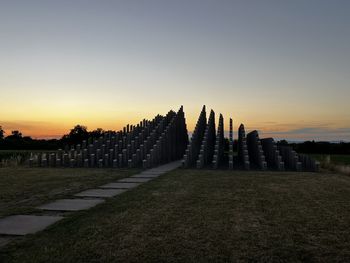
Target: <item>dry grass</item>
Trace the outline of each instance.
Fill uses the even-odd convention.
[[[348,175],[350,175],[350,155],[334,155],[316,154],[311,155],[320,162],[322,168],[327,170]]]
[[[204,171],[198,170],[178,170],[132,190],[88,211],[78,213],[43,232],[26,238],[23,242],[15,243],[5,248],[0,258],[4,262],[350,262],[350,177],[337,174],[301,173]]]
[[[124,177],[136,172],[136,170],[118,169],[109,169],[59,168],[37,168],[15,167],[4,167],[0,169],[0,217],[8,215],[36,211],[32,208],[48,201],[67,196],[76,193],[81,190],[100,185],[106,182]]]
[[[334,168],[335,171],[341,173],[345,174],[350,175],[350,166],[348,165],[335,165]]]

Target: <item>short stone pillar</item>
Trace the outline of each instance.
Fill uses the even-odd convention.
[[[98,168],[103,168],[103,159],[99,159],[98,162]]]
[[[82,167],[83,165],[83,157],[82,153],[78,153],[80,154],[77,154],[77,159],[76,163],[77,167]]]
[[[55,153],[51,153],[49,156],[49,166],[51,167],[55,167],[56,165],[56,155]]]
[[[95,167],[95,161],[96,157],[95,159],[95,154],[90,154],[90,167]]]
[[[123,165],[123,155],[122,154],[118,154],[118,167],[122,167]]]
[[[109,167],[109,156],[110,155],[106,154],[104,156],[104,167]]]
[[[76,163],[75,159],[70,159],[70,168],[74,168],[76,164]]]
[[[65,167],[69,167],[70,163],[69,156],[66,152],[64,155],[63,153],[63,166]]]

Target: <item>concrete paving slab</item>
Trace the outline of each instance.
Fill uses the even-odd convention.
[[[131,178],[155,178],[160,176],[162,174],[153,174],[143,173],[139,173],[141,174],[137,174],[130,177]]]
[[[130,178],[125,178],[118,180],[118,183],[142,183],[147,182],[153,179],[154,178],[134,178],[128,177]]]
[[[91,189],[79,193],[74,196],[85,197],[101,197],[99,198],[113,197],[126,191],[126,189]]]
[[[10,216],[0,219],[0,234],[11,235],[20,235],[33,234],[44,229],[62,219],[64,218],[60,216],[48,216],[26,215],[13,215],[15,216]]]
[[[85,210],[95,206],[105,201],[102,199],[62,199],[37,207],[37,208],[45,210],[66,211],[74,211]]]
[[[165,169],[161,169],[153,168],[153,169],[145,171],[144,172],[144,173],[153,174],[163,174],[169,172],[170,170]]]
[[[116,183],[111,183],[104,185],[100,186],[100,188],[107,188],[124,189],[130,189],[136,187],[142,183],[129,183],[125,182],[119,183],[121,182],[114,182]]]
[[[153,168],[152,168],[146,171],[151,173],[154,172],[160,172],[165,173],[175,169],[181,166],[181,161],[177,161],[170,163]]]
[[[172,169],[168,170],[170,169],[158,168],[153,168],[145,171],[143,172],[147,173],[151,173],[156,174],[156,173],[161,174],[163,174],[170,171],[170,170],[174,170]]]
[[[153,171],[145,170],[147,171],[142,171],[141,174],[147,174],[156,175],[160,175],[166,173],[163,171]]]

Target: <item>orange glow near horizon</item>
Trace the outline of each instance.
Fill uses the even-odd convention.
[[[0,122],[7,135],[11,134],[11,130],[20,130],[24,136],[31,136],[32,138],[41,139],[60,138],[76,125],[83,125],[87,127],[89,131],[99,128],[106,130],[121,130],[126,124],[137,124],[144,118],[151,119],[158,113],[164,115],[168,112],[155,107],[147,112],[132,110],[121,112],[111,110],[109,114],[105,111],[100,111],[101,117],[99,119],[99,112],[87,108],[85,113],[79,112],[70,115],[61,111],[61,116],[56,112],[44,112],[39,116],[39,111],[35,111],[33,116],[29,115],[30,111],[26,116],[27,120],[9,120]],[[296,120],[290,116],[281,116],[277,112],[273,115],[262,112],[255,114],[250,110],[242,111],[238,114],[229,114],[229,108],[223,112],[226,132],[228,129],[228,121],[230,117],[234,119],[234,135],[240,123],[244,123],[247,132],[256,129],[260,132],[261,137],[275,137],[281,139],[304,140],[311,139],[320,140],[329,138],[323,134],[318,134],[318,128],[330,132],[337,130],[341,125],[341,120],[337,122],[327,122],[323,123],[305,119],[303,120]],[[202,106],[200,106],[196,109],[192,108],[185,112],[187,128],[190,133],[193,131]],[[337,134],[342,141],[348,135],[348,130]],[[301,131],[306,128],[312,129],[313,134],[308,134]],[[213,107],[216,114],[216,124],[220,111]],[[211,108],[207,104],[207,116]],[[176,111],[177,107],[172,109]],[[51,118],[47,117],[51,114]],[[288,119],[288,124],[285,119]],[[115,118],[111,117],[113,114]]]

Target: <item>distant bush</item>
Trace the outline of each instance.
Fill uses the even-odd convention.
[[[288,144],[291,145],[294,150],[299,153],[304,153],[325,154],[350,154],[350,143],[341,142],[339,143],[325,142],[305,141],[307,142],[297,143],[292,143]],[[285,144],[286,141],[281,141],[277,143],[280,144]]]
[[[54,139],[47,140],[41,139],[33,139],[30,137],[24,137],[16,138],[12,137],[8,138],[9,136],[4,139],[0,141],[0,150],[54,150],[58,148],[62,147],[62,143],[60,140]]]
[[[21,152],[13,151],[1,151],[0,154],[0,167],[18,166],[23,164],[28,160],[31,155],[32,154],[28,151],[19,151]]]
[[[72,128],[68,134],[63,135],[61,139],[51,139],[47,140],[43,139],[33,139],[28,136],[23,136],[19,130],[12,131],[10,135],[6,136],[0,124],[0,150],[56,150],[59,148],[64,148],[65,145],[76,145],[89,138],[98,138],[102,136],[107,132],[100,128],[98,128],[92,131],[88,131],[86,126],[81,125],[77,125]],[[343,142],[337,143],[308,141],[300,143],[290,143],[285,140],[277,141],[277,145],[289,145],[299,153],[318,154],[345,154],[350,155],[350,143]],[[225,152],[227,152],[229,148],[229,142],[226,137],[224,142]],[[233,151],[237,151],[237,141],[235,139]]]
[[[89,138],[98,138],[104,135],[105,131],[101,128],[91,131],[87,131],[87,127],[82,125],[77,125],[67,134],[63,135],[61,139],[47,139],[49,140],[41,139],[34,139],[28,136],[23,136],[19,130],[15,130],[11,132],[11,134],[5,137],[3,130],[0,125],[0,150],[56,150],[60,148],[64,148],[65,145],[76,145]]]

